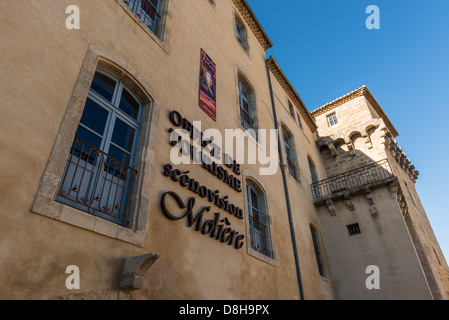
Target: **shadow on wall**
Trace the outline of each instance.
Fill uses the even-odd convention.
[[[347,198],[351,194],[369,192],[369,189],[387,184],[397,187],[397,179],[394,175],[387,155],[382,159],[378,161],[375,160],[361,150],[355,148],[358,139],[362,139],[361,134],[355,133],[348,142],[341,138],[335,140],[329,137],[320,137],[317,141],[317,146],[325,162],[326,172],[329,178],[314,182],[311,186],[314,202],[318,204],[334,198]]]

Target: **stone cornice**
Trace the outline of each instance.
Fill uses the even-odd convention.
[[[249,27],[250,28],[265,51],[272,47],[273,45],[271,41],[254,13],[246,0],[233,0],[233,2],[236,7]]]
[[[304,103],[299,95],[282,70],[273,56],[271,56],[267,61],[270,70],[287,94],[289,98],[293,104],[299,112],[304,120],[307,124],[311,131],[314,132],[318,129],[314,119],[306,108]]]
[[[359,97],[364,96],[368,101],[381,118],[384,120],[385,124],[394,137],[397,137],[399,134],[383,110],[366,86],[362,86],[362,87],[347,94],[311,112],[311,115],[316,118],[316,117],[334,109],[350,101]]]

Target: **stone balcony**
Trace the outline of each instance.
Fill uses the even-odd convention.
[[[350,210],[354,210],[351,196],[364,193],[373,209],[371,211],[374,215],[377,211],[374,205],[374,201],[371,193],[371,189],[386,185],[390,188],[391,193],[395,195],[397,190],[397,179],[392,173],[388,158],[380,161],[355,169],[331,177],[327,179],[316,182],[311,185],[311,189],[313,197],[313,201],[316,206],[327,205],[332,215],[336,215],[333,204],[333,201],[340,199],[346,202]]]

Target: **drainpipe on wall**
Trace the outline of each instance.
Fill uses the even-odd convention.
[[[302,280],[299,261],[297,249],[295,233],[293,223],[291,208],[287,183],[286,175],[285,171],[286,167],[284,163],[280,139],[280,135],[278,134],[278,150],[283,180],[284,187],[284,191],[287,207],[288,216],[292,241],[294,255],[297,275],[300,294],[300,299],[305,300],[303,289]],[[270,72],[268,64],[271,58],[266,60],[266,66],[269,85],[270,94],[275,128],[277,131],[279,133],[279,129],[276,111],[274,98],[271,80]]]

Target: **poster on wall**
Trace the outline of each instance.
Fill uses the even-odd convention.
[[[204,110],[215,122],[216,120],[216,65],[210,58],[202,48],[201,51],[201,56],[200,79],[199,102],[200,108]]]

